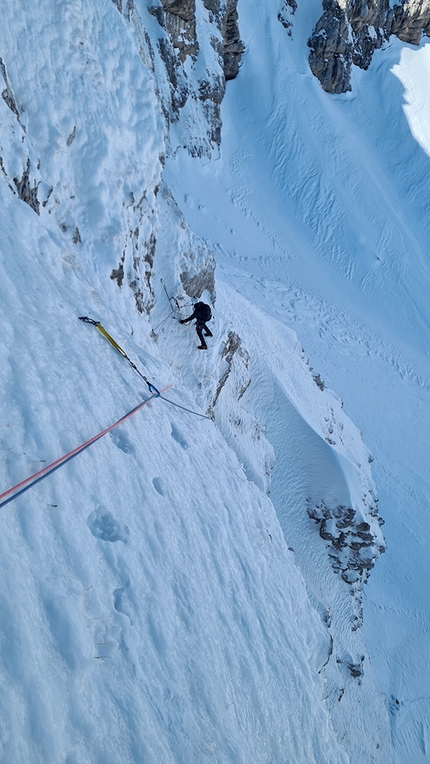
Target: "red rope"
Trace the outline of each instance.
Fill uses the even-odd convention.
[[[26,490],[31,487],[33,483],[37,482],[63,464],[68,460],[72,458],[120,424],[125,421],[155,398],[159,397],[158,393],[153,395],[138,405],[129,412],[114,423],[76,448],[14,486],[1,494],[0,495],[0,507],[7,503]],[[163,392],[171,387],[171,384],[160,391]],[[10,496],[16,492],[18,494]]]

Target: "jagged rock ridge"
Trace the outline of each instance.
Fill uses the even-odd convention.
[[[182,144],[194,155],[210,154],[213,147],[219,145],[221,138],[221,126],[220,105],[225,93],[226,81],[236,77],[244,47],[240,37],[238,23],[237,0],[203,0],[203,8],[196,8],[196,0],[159,0],[143,10],[135,0],[123,1],[113,0],[121,14],[134,25],[140,44],[142,57],[155,73],[161,102],[166,120],[168,124],[183,122],[184,126],[179,132]],[[155,18],[157,25],[149,24],[146,14]],[[201,11],[207,15],[202,22]],[[171,151],[177,147],[172,144]]]
[[[308,514],[319,526],[319,533],[322,539],[329,542],[330,549],[329,554],[334,569],[346,583],[352,584],[357,582],[366,583],[369,572],[373,567],[378,556],[385,551],[385,546],[372,532],[370,524],[359,517],[354,509],[341,505],[331,508],[327,506],[323,501],[318,504],[308,504]],[[367,508],[370,515],[376,519],[380,526],[384,521],[378,516],[377,498]]]
[[[351,69],[353,64],[367,70],[375,50],[382,47],[393,34],[406,43],[418,45],[423,35],[430,35],[430,0],[409,0],[391,7],[389,0],[323,0],[323,14],[319,20],[308,42],[310,48],[309,63],[312,72],[319,80],[324,90],[331,93],[342,93],[351,89]]]
[[[297,8],[297,4],[296,0],[284,0],[283,6],[279,12],[277,17],[280,22],[288,32],[291,37],[291,31],[292,25],[291,16],[296,12]]]

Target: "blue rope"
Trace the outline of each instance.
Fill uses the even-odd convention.
[[[212,419],[208,416],[195,411],[189,409],[164,397],[163,395],[159,395],[158,397],[172,405],[194,415],[210,420]]]
[[[45,468],[16,486],[19,490],[6,498],[2,502],[0,499],[0,508],[6,505],[25,492],[68,462],[117,426],[125,421],[153,399],[160,397],[160,392],[152,386],[154,392],[151,396],[140,403],[113,424],[108,427],[89,440],[77,447],[72,451],[57,460]],[[4,493],[8,494],[14,489],[10,489]]]
[[[0,503],[0,509],[6,505],[10,502],[14,500],[21,495],[41,481],[47,477],[51,475],[57,470],[63,466],[69,461],[81,453],[88,448],[95,442],[103,436],[103,433],[96,438],[91,442],[85,445],[79,450],[69,456],[62,461],[50,470],[22,488],[11,496],[6,499]]]
[[[158,329],[167,322],[168,318],[175,312],[175,309],[172,309],[170,313],[155,327],[153,329],[154,332],[158,331],[156,330]]]

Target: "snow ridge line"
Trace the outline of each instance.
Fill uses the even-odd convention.
[[[135,407],[125,415],[108,427],[74,449],[32,475],[1,494],[0,495],[0,508],[12,501],[60,467],[73,458],[120,424],[125,421],[155,398],[161,397],[159,392],[153,394]],[[168,385],[160,391],[161,393],[172,387],[172,385]]]

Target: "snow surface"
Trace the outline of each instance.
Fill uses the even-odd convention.
[[[429,407],[429,271],[428,248],[429,161],[427,156],[429,144],[428,95],[429,44],[417,50],[392,38],[389,48],[376,54],[368,72],[355,71],[352,94],[334,97],[323,93],[306,68],[305,42],[313,23],[314,5],[299,4],[290,40],[276,25],[267,5],[242,4],[239,8],[242,32],[247,49],[239,78],[230,84],[223,108],[224,138],[220,161],[198,167],[180,152],[169,166],[169,180],[191,225],[215,248],[219,277],[267,314],[294,328],[316,372],[343,398],[346,411],[361,428],[375,459],[373,466],[389,548],[372,573],[365,594],[364,633],[377,686],[383,693],[390,716],[393,753],[385,758],[403,764],[428,761],[430,713],[428,655],[429,613],[428,567],[429,509],[428,457]],[[274,471],[271,494],[287,540],[298,533],[281,505],[282,481]],[[285,463],[275,423],[269,409],[263,418],[279,464]],[[309,587],[314,567],[303,559],[299,561]]]
[[[307,68],[305,41],[320,13],[319,1],[300,4],[290,39],[269,2],[239,4],[241,32],[247,47],[239,77],[227,86],[221,153],[198,161],[179,148],[163,170],[163,156],[176,136],[206,133],[199,110],[190,105],[168,140],[161,101],[164,84],[156,64],[152,67],[139,19],[156,36],[155,20],[140,2],[131,23],[110,0],[39,2],[4,7],[0,36],[6,93],[0,101],[1,158],[0,289],[1,324],[0,493],[115,422],[148,395],[144,383],[95,329],[76,320],[85,313],[99,319],[148,378],[160,388],[171,383],[168,399],[212,419],[203,419],[157,399],[59,470],[2,508],[0,613],[0,761],[81,764],[167,763],[318,764],[427,761],[428,608],[426,539],[428,535],[427,431],[428,391],[427,232],[428,159],[413,138],[402,111],[404,82],[412,121],[425,97],[415,84],[425,46],[405,59],[400,42],[377,56],[368,74],[358,73],[352,95],[333,98],[324,94]],[[333,569],[326,544],[306,510],[310,503],[350,506],[384,543],[371,508],[376,502],[374,469],[389,547],[370,575],[363,606],[360,584],[347,584]],[[217,261],[216,299],[208,352],[197,353],[195,331],[172,320],[189,313],[190,301],[181,289],[180,272],[210,268],[212,249]],[[16,184],[30,162],[30,185],[38,184],[39,215],[16,196]],[[213,33],[200,3],[198,33],[208,41]],[[153,263],[137,256],[156,235]],[[163,283],[182,307],[172,315]],[[125,285],[109,277],[123,261]],[[138,293],[152,309],[139,313]],[[324,391],[314,380],[318,371],[326,384]]]
[[[248,479],[214,424],[170,407],[159,400],[63,468],[3,508],[1,625],[2,761],[46,762],[323,761],[346,762],[320,700],[321,684],[317,674],[331,649],[327,633],[309,602],[303,581],[287,548],[269,498]],[[40,466],[41,454],[47,462],[72,448],[132,407],[146,393],[127,365],[91,326],[78,323],[77,315],[85,304],[112,318],[106,287],[93,272],[91,285],[63,259],[60,246],[47,239],[45,229],[28,206],[14,198],[4,184],[1,188],[3,209],[1,300],[5,330],[3,340],[2,480],[9,485]],[[140,316],[115,310],[116,326],[104,323],[152,379],[171,380],[171,372],[158,353]],[[195,409],[190,396],[178,382],[170,398]],[[181,353],[185,354],[188,337],[184,334]],[[129,317],[135,330],[131,339]]]

